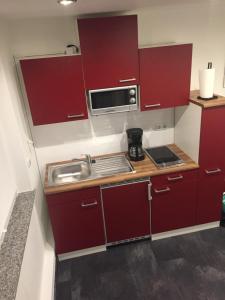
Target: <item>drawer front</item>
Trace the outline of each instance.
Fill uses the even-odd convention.
[[[169,173],[165,175],[156,176],[151,178],[151,183],[152,181],[153,186],[164,185],[172,185],[180,183],[187,180],[197,180],[198,172],[198,168],[197,170],[187,171],[177,172],[173,173]]]

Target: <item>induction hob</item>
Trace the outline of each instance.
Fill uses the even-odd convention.
[[[166,146],[159,146],[161,147],[146,148],[145,151],[147,155],[156,165],[157,167],[162,168],[180,164],[184,163],[185,162],[170,149]]]

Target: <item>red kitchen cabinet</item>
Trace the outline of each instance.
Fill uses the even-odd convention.
[[[85,93],[81,57],[82,56],[78,55],[76,56],[66,56],[32,59],[21,60],[20,63],[27,95],[33,122],[34,125],[38,125],[62,122],[84,119],[88,118]]]
[[[221,173],[209,174],[204,174],[202,169],[201,171],[201,175],[199,179],[198,187],[197,210],[197,224],[203,224],[216,221],[220,221],[222,212],[222,202],[224,187],[224,177]]]
[[[57,194],[47,195],[47,202],[55,241],[56,253],[60,254],[73,251],[97,246],[105,244],[105,235],[104,231],[100,192],[100,188],[98,187],[69,192],[65,192]]]
[[[151,211],[152,233],[154,234],[168,231],[186,227],[196,225],[196,204],[197,182],[197,170],[192,171],[188,171],[180,173],[176,173],[165,175],[160,176],[152,177],[152,196]]]
[[[142,111],[161,108],[175,107],[176,106],[187,105],[189,101],[192,55],[192,44],[186,44],[182,45],[173,45],[139,49],[140,71],[140,87],[141,109]]]
[[[137,19],[137,15],[130,15],[126,16],[104,17],[97,18],[78,19],[78,25],[84,72],[85,80],[85,85],[87,89],[93,89],[113,87],[136,84],[139,82],[138,53],[138,40]]]
[[[120,242],[129,239],[146,236],[150,236],[150,205],[148,191],[149,185],[148,187],[149,181],[142,182],[138,182],[134,183],[117,185],[108,187],[102,189],[103,204],[107,239],[107,243],[111,243]]]
[[[200,172],[198,194],[197,217],[197,223],[202,224],[215,221],[219,221],[221,217],[222,203],[222,196],[224,189],[225,160],[225,107],[215,107],[214,108],[202,109],[202,114],[201,127],[199,156]]]

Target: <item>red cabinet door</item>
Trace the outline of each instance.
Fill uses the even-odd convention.
[[[103,245],[105,244],[105,235],[104,231],[102,210],[100,196],[100,189],[96,187],[82,190],[49,195],[47,195],[47,200],[50,217],[52,225],[55,242],[56,252],[58,254],[64,253],[96,246]]]
[[[138,63],[138,43],[137,20],[137,15],[130,15],[128,16],[123,16],[107,17],[83,19],[78,20],[79,35],[82,55],[85,79],[85,84],[87,89],[96,89],[101,88],[116,87],[120,85],[129,85],[138,83],[139,72]]]
[[[203,172],[221,169],[223,174],[225,170],[225,107],[217,107],[215,108],[202,109],[201,132],[200,139],[199,162],[201,168]]]
[[[175,173],[166,175],[158,176],[152,178],[152,198],[151,209],[152,233],[154,234],[168,231],[195,225],[196,223],[196,203],[197,181],[197,171],[187,171],[189,172]]]
[[[219,221],[221,217],[222,203],[222,196],[224,189],[225,158],[225,107],[216,107],[214,108],[203,109],[202,114],[201,126],[200,147],[199,156],[200,172],[198,194],[197,217],[197,223],[202,224],[215,221]]]
[[[140,70],[140,86],[141,108],[142,111],[154,109],[171,107],[183,105],[187,105],[189,100],[191,71],[192,53],[192,44],[186,44],[184,45],[163,46],[159,47],[145,48],[139,50]]]
[[[197,209],[197,224],[202,224],[221,220],[222,208],[222,202],[224,187],[224,175],[220,173],[210,174],[206,174],[202,173],[199,180],[198,186]]]
[[[107,243],[111,243],[121,241],[128,239],[150,235],[150,206],[148,198],[148,182],[143,182],[111,187],[102,189],[103,203],[106,229]]]
[[[62,122],[84,119],[88,118],[87,111],[82,68],[81,56],[66,56],[46,58],[21,60],[20,63],[25,85],[27,96],[34,125],[38,125]]]

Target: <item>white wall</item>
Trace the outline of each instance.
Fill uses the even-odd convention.
[[[45,287],[46,295],[46,299],[51,299],[52,288],[49,283],[49,290],[46,290],[45,284],[42,280],[44,277],[49,282],[53,280],[54,270],[54,251],[53,246],[48,244],[46,234],[48,226],[48,219],[44,200],[43,189],[37,164],[34,148],[28,141],[31,138],[24,113],[23,102],[21,102],[20,91],[17,85],[14,62],[11,50],[11,36],[8,30],[10,24],[6,21],[1,19],[0,24],[0,126],[0,180],[1,184],[0,195],[0,234],[8,218],[11,207],[13,203],[15,192],[22,192],[33,189],[36,190],[35,202],[31,220],[19,283],[18,287],[17,300],[44,299],[41,295],[43,286]],[[44,274],[49,274],[47,279]]]
[[[7,153],[5,136],[4,136],[2,128],[2,126],[0,123],[0,167],[1,165],[0,174],[0,183],[1,181],[0,198],[1,200],[0,205],[1,209],[0,210],[0,246],[1,248],[1,243],[4,237],[3,231],[6,229],[8,223],[9,217],[17,192],[17,188],[15,179],[8,154]],[[1,83],[0,85],[0,90],[1,88]]]
[[[222,86],[225,61],[225,40],[224,36],[225,18],[225,8],[224,3],[218,3],[218,1],[214,1],[202,3],[190,3],[182,1],[180,4],[155,6],[154,8],[138,11],[139,27],[139,44],[152,44],[164,42],[193,43],[193,55],[191,89],[199,89],[198,78],[198,70],[207,67],[207,62],[211,61],[216,69],[216,76],[215,91],[224,95],[225,95],[225,90]]]
[[[12,95],[8,81],[9,77],[9,70],[8,63],[10,55],[9,54],[9,36],[6,24],[4,21],[0,21],[0,108],[0,167],[0,180],[1,184],[0,195],[0,239],[2,235],[2,231],[6,229],[7,224],[16,195],[15,193],[30,190],[30,184],[26,165],[24,155],[19,129],[17,124],[17,120],[12,101]]]
[[[23,132],[21,129],[23,125],[22,124],[21,119],[19,115],[19,111],[15,109],[17,105],[17,101],[14,84],[15,78],[12,74],[12,64],[13,60],[10,54],[10,43],[9,34],[7,30],[7,24],[2,21],[0,23],[0,92],[1,106],[0,115],[0,119],[2,127],[4,131],[5,139],[6,141],[5,146],[10,157],[10,161],[13,167],[13,171],[18,190],[18,192],[22,192],[30,189],[30,183],[27,168],[25,157],[25,149],[24,145],[22,141],[22,136]]]

